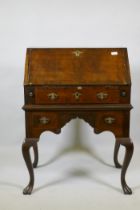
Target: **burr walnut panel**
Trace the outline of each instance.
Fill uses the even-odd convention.
[[[77,84],[79,85],[84,84],[119,84],[117,85],[126,84],[130,84],[129,66],[128,63],[127,52],[125,48],[81,48],[77,49],[73,48],[65,49],[66,48],[48,49],[34,49],[32,48],[27,51],[26,65],[25,84],[60,84],[70,84],[68,85]]]

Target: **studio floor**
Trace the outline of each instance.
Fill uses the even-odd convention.
[[[10,146],[12,147],[1,146],[0,151],[0,210],[13,210],[18,209],[22,210],[26,209],[43,210],[45,209],[50,210],[91,210],[114,209],[140,210],[140,157],[139,159],[140,144],[136,144],[134,154],[126,176],[127,182],[133,191],[133,195],[124,195],[121,188],[120,179],[120,169],[115,169],[112,158],[113,152],[113,142],[106,141],[108,142],[102,142],[102,147],[98,143],[95,148],[69,148],[61,149],[53,144],[48,148],[44,142],[39,145],[40,156],[38,168],[35,171],[35,186],[32,195],[23,195],[22,191],[28,182],[28,173],[22,157],[20,146]],[[124,153],[123,147],[120,152],[120,162]]]

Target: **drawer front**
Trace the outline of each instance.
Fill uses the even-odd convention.
[[[43,105],[48,104],[99,104],[114,103],[112,104],[119,103],[129,103],[129,88],[127,87],[121,89],[118,87],[85,87],[80,86],[76,87],[35,87],[34,94],[35,100],[34,98],[35,104]]]
[[[104,131],[112,131],[115,135],[117,137],[128,136],[129,134],[129,118],[130,116],[129,111],[98,111],[96,112],[95,129],[96,133]]]
[[[59,123],[58,121],[60,118],[58,114],[54,112],[45,112],[39,111],[41,112],[26,112],[26,120],[27,124],[26,125],[26,129],[27,137],[39,138],[40,134],[45,131],[55,131],[57,134],[57,130],[59,130]]]
[[[54,86],[26,86],[25,89],[25,103],[28,104],[44,105],[51,104],[117,104],[121,104],[130,103],[130,87],[128,86],[73,86],[61,87],[63,86],[58,87]]]

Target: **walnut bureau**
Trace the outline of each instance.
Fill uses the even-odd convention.
[[[22,148],[22,153],[30,175],[29,183],[22,193],[27,194],[31,194],[34,184],[34,175],[33,168],[37,167],[38,159],[38,148],[37,143],[42,132],[48,130],[56,133],[60,133],[63,126],[72,119],[79,117],[89,123],[89,125],[93,127],[96,134],[105,131],[112,131],[115,137],[114,160],[116,168],[121,168],[121,182],[122,188],[125,194],[131,194],[132,190],[128,186],[126,182],[125,175],[133,153],[133,143],[132,143],[129,135],[130,113],[131,107],[130,100],[131,82],[128,57],[126,48],[29,48],[26,53],[25,76],[24,83],[25,103],[23,107],[25,111],[26,136]],[[125,150],[125,155],[122,167],[118,160],[118,154],[120,145],[124,146]],[[29,150],[32,146],[34,153],[34,161],[32,164]]]

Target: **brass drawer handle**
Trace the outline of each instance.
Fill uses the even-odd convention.
[[[101,93],[97,93],[97,98],[101,100],[103,100],[107,98],[108,97],[108,93],[100,92]]]
[[[58,94],[57,94],[53,92],[51,93],[49,93],[48,96],[49,99],[54,100],[58,98]]]
[[[79,50],[76,50],[72,52],[76,57],[79,57],[83,52]]]
[[[104,120],[106,124],[113,124],[114,123],[116,119],[112,117],[106,117]]]
[[[76,100],[78,100],[82,94],[83,93],[77,92],[73,93],[73,94]]]
[[[46,117],[41,117],[39,120],[42,125],[45,125],[49,123],[50,121],[50,119]]]

